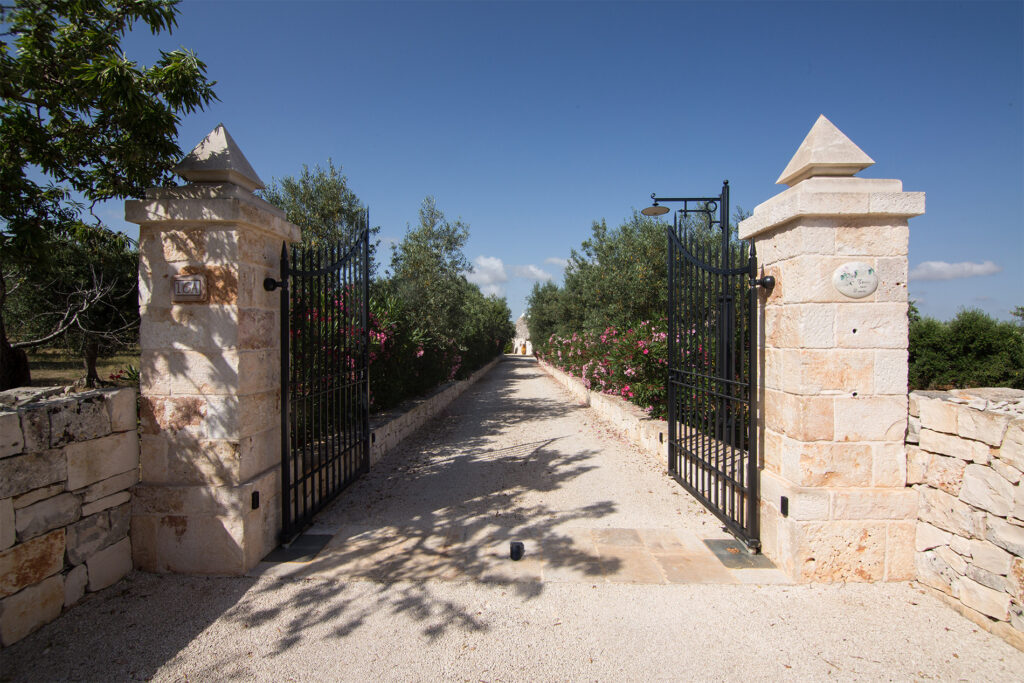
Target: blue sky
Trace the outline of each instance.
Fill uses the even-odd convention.
[[[479,266],[475,278],[484,288],[507,296],[514,317],[521,313],[534,280],[550,276],[560,282],[564,260],[589,235],[592,221],[603,218],[612,226],[649,203],[649,195],[714,195],[729,178],[733,204],[749,209],[785,188],[773,183],[819,115],[824,114],[877,162],[860,176],[902,179],[905,190],[927,192],[927,214],[911,220],[911,294],[924,313],[946,320],[962,307],[979,307],[1002,318],[1024,301],[1020,272],[1024,259],[1024,2],[312,2],[197,0],[182,3],[178,29],[170,36],[134,35],[123,44],[129,57],[151,63],[157,48],[190,47],[206,62],[221,102],[182,121],[179,143],[186,152],[222,121],[264,181],[300,173],[302,164],[339,163],[386,241],[400,239],[426,194],[452,219],[460,217],[472,227],[466,255]],[[131,232],[119,205],[104,208],[104,219]]]

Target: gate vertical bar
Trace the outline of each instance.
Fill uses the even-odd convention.
[[[360,395],[362,408],[360,437],[362,441],[362,473],[368,471],[370,465],[369,420],[370,398],[369,345],[369,209],[365,208],[363,214],[362,249],[362,340],[361,377],[362,388]]]
[[[291,524],[290,508],[291,500],[291,481],[289,469],[290,455],[290,397],[291,387],[290,364],[290,315],[288,257],[288,245],[284,242],[281,249],[279,294],[280,306],[280,344],[281,410],[281,444],[282,460],[281,464],[282,488],[281,492],[283,516],[282,537],[286,534]]]
[[[747,525],[753,538],[760,540],[759,519],[759,480],[758,473],[759,463],[758,438],[754,430],[758,428],[759,403],[758,390],[759,375],[758,360],[758,338],[760,325],[757,316],[758,289],[757,274],[757,261],[755,241],[750,238],[749,265],[750,286],[748,296],[748,318],[749,342],[747,351],[749,372],[748,377],[749,404],[747,414],[748,453],[747,472]]]
[[[668,351],[669,363],[666,369],[667,377],[668,430],[667,439],[668,445],[667,456],[668,472],[677,475],[676,452],[677,429],[675,384],[673,374],[674,362],[676,355],[675,286],[674,263],[676,233],[678,232],[679,218],[677,212],[674,217],[673,225],[666,227],[668,241],[667,260],[667,272],[668,288],[667,297],[669,313],[668,318]]]

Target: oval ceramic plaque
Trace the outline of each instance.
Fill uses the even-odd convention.
[[[850,262],[842,265],[833,272],[832,282],[836,290],[850,298],[860,298],[870,295],[878,288],[878,277],[873,267],[866,263],[860,262]]]

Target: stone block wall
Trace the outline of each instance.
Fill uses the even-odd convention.
[[[918,492],[919,502],[915,549],[915,562],[918,581],[940,593],[949,603],[970,619],[1024,650],[1024,391],[1001,389],[976,389],[945,392],[913,392],[910,396],[910,428],[908,432],[908,485]]]
[[[0,396],[0,508],[0,644],[6,647],[53,620],[81,599],[86,592],[98,591],[115,583],[133,568],[129,536],[131,516],[131,488],[139,479],[139,448],[135,389],[125,388],[90,392],[68,396],[59,389],[13,390]]]

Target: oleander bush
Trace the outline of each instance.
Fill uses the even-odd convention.
[[[663,319],[656,321],[643,321],[624,330],[610,325],[601,332],[574,333],[567,336],[552,335],[536,352],[539,357],[581,380],[588,389],[606,394],[616,395],[637,405],[654,417],[664,418],[666,414],[667,346],[667,321]]]

